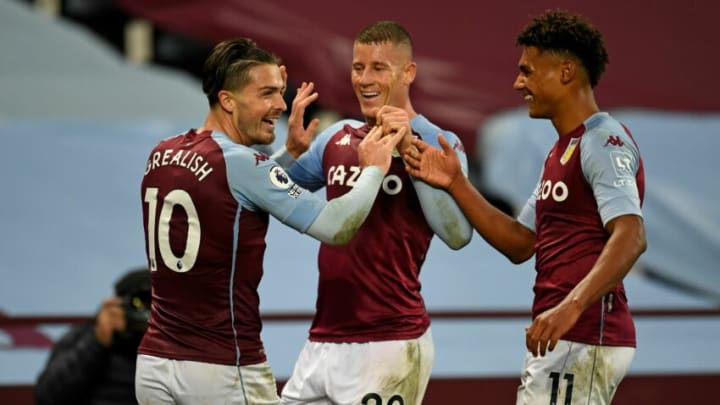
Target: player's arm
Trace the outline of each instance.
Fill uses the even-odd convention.
[[[319,119],[312,119],[306,128],[304,125],[304,115],[306,107],[318,98],[318,93],[314,91],[314,83],[310,82],[303,82],[297,90],[292,105],[290,114],[288,120],[288,131],[285,144],[275,152],[267,152],[261,149],[260,150],[270,155],[271,158],[285,169],[287,169],[295,163],[295,160],[307,150],[311,143],[315,132],[319,124]],[[285,80],[287,80],[287,74],[284,66],[282,66],[281,71]]]
[[[314,91],[314,82],[302,82],[301,86],[296,91],[296,95],[292,103],[291,110],[288,120],[288,133],[285,145],[285,148],[292,158],[296,159],[307,150],[312,141],[319,124],[319,120],[315,118],[310,121],[306,128],[304,125],[304,114],[307,106],[313,102],[319,97],[318,93]]]
[[[634,177],[639,169],[639,153],[629,139],[625,146],[608,148],[604,146],[606,138],[595,133],[584,137],[581,144],[581,159],[583,172],[588,183],[592,187],[600,217],[609,236],[607,242],[589,273],[582,279],[558,305],[539,315],[528,328],[526,342],[529,350],[535,355],[544,355],[546,348],[552,350],[558,340],[573,327],[577,320],[587,308],[617,287],[646,248],[646,240],[640,204],[639,191]]]
[[[607,224],[606,229],[610,236],[606,244],[592,269],[568,295],[562,304],[570,305],[578,310],[578,316],[591,305],[610,292],[624,279],[636,261],[647,247],[642,216],[630,214],[621,216],[612,220]]]
[[[452,196],[443,190],[435,188],[417,178],[413,178],[412,181],[418,197],[424,215],[433,232],[449,247],[455,250],[459,249],[467,245],[471,241],[472,235],[472,227],[460,208],[454,200]]]
[[[285,224],[328,244],[347,244],[363,223],[370,211],[380,188],[384,177],[390,166],[392,151],[403,136],[404,130],[390,136],[382,136],[380,128],[374,128],[360,144],[358,149],[360,164],[363,169],[355,185],[351,191],[329,202],[293,183],[281,169],[270,160],[254,170],[246,170],[244,174],[258,177],[252,183],[255,187],[249,186],[250,182],[234,181],[237,188],[236,197],[247,206],[265,210]]]
[[[383,136],[381,127],[374,127],[359,145],[358,150],[360,164],[363,169],[360,176],[351,191],[326,203],[306,232],[309,235],[325,243],[342,245],[349,242],[367,217],[372,207],[385,175],[389,169],[392,157],[392,151],[404,136],[405,130],[401,130],[390,136]]]
[[[433,187],[421,179],[411,176],[412,181],[425,217],[428,223],[438,237],[448,246],[453,249],[460,249],[470,242],[473,232],[472,227],[460,208],[451,195],[443,189]],[[460,150],[458,156],[461,166],[462,175],[467,177],[467,156]],[[460,146],[454,150],[462,149],[461,141],[452,134],[455,144]]]
[[[440,187],[448,191],[474,228],[488,243],[507,257],[514,263],[522,263],[534,255],[535,233],[488,202],[474,187],[463,173],[461,164],[456,152],[448,143],[443,136],[439,134],[438,141],[441,149],[437,149],[418,139],[412,141],[416,149],[410,149],[404,156],[409,173],[436,187]]]
[[[283,165],[287,169],[290,176],[295,183],[308,190],[315,191],[325,186],[326,179],[322,164],[323,156],[325,148],[331,137],[343,128],[347,124],[351,125],[355,127],[363,125],[361,121],[346,119],[337,122],[331,125],[321,132],[312,143],[307,151],[291,164],[287,166]]]
[[[383,180],[386,173],[378,166],[370,166],[364,168],[351,191],[342,196],[326,202],[321,200],[324,204],[317,216],[304,232],[322,242],[333,245],[343,245],[349,243],[352,238],[369,214]]]
[[[608,241],[590,272],[571,292],[566,299],[576,305],[583,311],[592,304],[611,291],[623,280],[639,257],[645,250],[647,245],[642,217],[630,214],[620,216],[612,220],[606,225],[606,229],[610,235]]]
[[[457,250],[468,244],[472,237],[472,229],[469,223],[451,196],[443,190],[432,187],[420,179],[411,176],[411,180],[416,192],[424,217],[435,234],[449,247]],[[408,131],[398,147],[400,154],[404,154],[408,149],[413,147],[411,142],[413,138],[412,131],[416,131],[431,144],[437,146],[436,137],[440,129],[433,125],[423,117],[417,116],[411,120],[405,110],[401,108],[385,105],[379,109],[376,118],[377,125],[382,125],[385,132],[391,132],[405,127]],[[465,175],[467,172],[467,160],[465,154],[461,152],[461,160]],[[448,133],[456,144],[462,147],[460,142],[453,133]]]
[[[529,350],[536,356],[545,354],[547,350],[553,350],[558,340],[573,327],[583,312],[591,305],[613,290],[624,278],[630,270],[635,262],[646,249],[646,241],[642,217],[635,215],[623,215],[612,220],[607,224],[606,228],[610,236],[598,259],[591,270],[571,291],[558,305],[537,316],[526,332],[526,344]]]

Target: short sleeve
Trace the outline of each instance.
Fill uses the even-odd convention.
[[[266,211],[282,222],[301,232],[305,232],[326,205],[325,201],[307,190],[294,183],[290,177],[280,165],[265,154],[244,146],[233,144],[229,139],[216,139],[223,149],[226,163],[228,182],[231,191],[236,200],[243,206],[254,211],[259,210]]]
[[[518,222],[530,230],[535,233],[536,231],[535,227],[536,219],[536,203],[540,187],[540,180],[539,180],[531,196],[530,196],[521,210],[517,218]]]
[[[347,119],[349,120],[342,120],[328,127],[317,136],[306,152],[302,154],[288,170],[290,177],[298,184],[312,191],[315,191],[325,186],[325,175],[323,171],[322,164],[323,156],[325,148],[330,138],[343,128],[347,124],[356,127],[364,125],[361,121]]]
[[[630,137],[626,134],[615,134],[604,128],[598,128],[583,136],[581,143],[581,162],[584,177],[592,189],[597,203],[599,214],[604,225],[616,217],[629,214],[642,216],[640,199],[636,176],[639,169],[640,161],[639,151]]]

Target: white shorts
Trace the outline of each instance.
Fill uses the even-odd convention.
[[[279,404],[276,382],[271,369],[267,362],[241,367],[192,361],[173,360],[147,355],[138,355],[135,380],[136,397],[140,405],[174,404],[235,405],[275,405]]]
[[[521,384],[518,389],[516,405],[601,405],[610,404],[618,386],[630,367],[635,351],[633,347],[599,346],[560,340],[553,351],[546,352],[544,357],[535,357],[528,351],[526,355],[524,368],[521,378]]]
[[[304,404],[321,405],[326,404],[349,405],[418,405],[422,402],[429,378],[434,358],[434,348],[430,328],[418,339],[382,341],[363,343],[326,343],[307,341],[299,356],[290,379],[284,387],[282,393],[282,404]]]

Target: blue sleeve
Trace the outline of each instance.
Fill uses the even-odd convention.
[[[339,121],[327,128],[318,135],[306,152],[302,154],[288,170],[290,177],[299,185],[312,191],[315,191],[325,186],[326,182],[325,175],[322,164],[323,156],[325,148],[331,137],[344,127],[344,125],[349,124],[354,127],[363,126],[362,122],[355,120],[348,119]]]
[[[295,160],[291,154],[287,150],[284,144],[281,148],[271,154],[270,155],[271,159],[275,160],[279,165],[285,169],[287,169],[295,163]]]
[[[299,231],[304,233],[323,209],[326,204],[325,200],[304,189],[293,182],[282,167],[270,158],[255,161],[253,149],[240,145],[235,144],[224,136],[213,136],[223,150],[226,166],[229,187],[234,197],[242,206],[254,211],[261,210],[267,212],[285,224]]]
[[[639,194],[636,179],[640,159],[639,152],[631,138],[623,131],[619,136],[617,131],[612,132],[604,127],[600,127],[584,135],[581,141],[581,161],[583,173],[586,180],[592,189],[597,203],[599,214],[604,225],[616,217],[629,214],[642,216]]]
[[[460,161],[463,172],[467,178],[468,172],[468,163],[467,156],[460,138],[453,132],[443,130],[428,122],[427,120],[421,121],[416,124],[414,118],[411,123],[413,130],[421,135],[423,141],[436,148],[441,149],[438,139],[438,135],[441,133],[448,142],[456,151]]]
[[[518,222],[530,230],[534,233],[536,232],[535,226],[536,218],[536,203],[538,195],[540,188],[541,180],[539,180],[533,192],[526,202],[517,218]],[[541,175],[542,178],[542,172]]]
[[[473,228],[452,197],[444,190],[433,187],[418,179],[413,178],[413,183],[426,220],[436,235],[452,249],[459,249],[468,244],[472,238]],[[463,173],[467,178],[467,158],[461,141],[454,133],[442,130],[419,114],[411,120],[412,129],[419,134],[425,142],[439,149],[438,134],[442,133],[450,145],[456,150],[461,163]]]

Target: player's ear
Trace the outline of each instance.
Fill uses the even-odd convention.
[[[561,64],[561,80],[563,84],[566,84],[573,80],[573,79],[577,73],[577,63],[570,59],[564,59]]]
[[[232,93],[226,90],[220,90],[218,93],[218,103],[225,112],[230,114],[234,111],[235,107],[235,100]]]
[[[404,74],[404,83],[408,86],[414,82],[416,75],[417,66],[415,62],[414,61],[410,61],[405,65]]]

